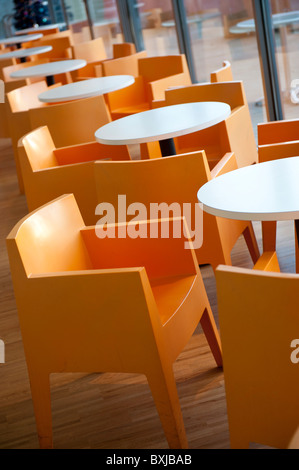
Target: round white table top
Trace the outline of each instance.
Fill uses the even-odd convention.
[[[231,114],[231,109],[228,104],[219,102],[195,102],[163,107],[131,115],[112,122],[98,129],[95,134],[96,140],[101,143],[111,145],[135,144],[167,139],[195,132],[217,124],[227,118]]]
[[[101,95],[127,87],[133,84],[135,80],[133,76],[125,75],[117,75],[113,76],[102,77],[79,81],[51,89],[41,93],[38,97],[40,101],[47,103],[55,103],[91,97]]]
[[[76,70],[81,68],[85,66],[87,62],[84,60],[74,60],[63,60],[55,62],[51,62],[29,67],[16,71],[11,74],[11,78],[26,78],[44,76],[51,76],[68,72]]]
[[[48,45],[50,46],[43,46],[32,48],[22,49],[18,49],[14,51],[11,51],[7,53],[0,54],[0,60],[2,60],[14,58],[22,58],[26,57],[40,54],[48,52],[52,50],[52,46]]]
[[[299,11],[290,11],[292,12],[287,12],[279,13],[272,15],[272,18],[273,26],[276,27],[284,26],[290,24],[299,22]],[[248,31],[255,31],[255,21],[254,19],[250,19],[238,23],[236,28],[244,29]]]
[[[35,32],[46,31],[50,29],[62,27],[66,25],[64,23],[61,23],[57,24],[51,24],[42,26],[38,26],[16,31],[15,34],[17,36],[29,33]]]
[[[40,34],[23,35],[11,37],[10,38],[0,39],[0,44],[7,45],[17,44],[22,43],[28,42],[40,39],[43,37],[43,34],[39,33]]]
[[[299,157],[291,157],[258,164],[236,170],[218,177],[205,184],[198,192],[198,201],[203,204],[203,209],[207,212],[213,215],[236,220],[265,221],[272,221],[295,220],[299,219],[299,186],[298,182],[299,170]]]

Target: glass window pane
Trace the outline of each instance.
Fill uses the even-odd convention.
[[[2,38],[8,36],[12,36],[14,32],[13,23],[14,5],[13,0],[9,0],[11,1],[0,2],[0,37]]]
[[[161,1],[155,0],[144,0],[140,1],[136,0],[136,5],[140,15],[142,26],[142,31],[145,49],[148,53],[149,56],[158,56],[169,54],[175,54],[179,53],[173,12],[171,0],[165,0]]]
[[[89,5],[91,17],[93,25],[93,33],[95,38],[102,37],[104,41],[106,50],[108,57],[111,57],[113,52],[113,44],[116,43],[123,42],[123,37],[120,25],[117,8],[116,0],[89,0]]]
[[[234,80],[243,80],[246,95],[250,109],[252,121],[255,133],[257,123],[267,120],[263,97],[263,88],[255,29],[242,28],[242,22],[253,18],[252,0],[184,0],[197,78],[199,82],[210,81],[210,73],[221,68],[223,61],[230,61]]]
[[[272,16],[276,47],[276,57],[279,74],[280,84],[282,96],[282,102],[285,119],[291,119],[298,118],[299,94],[299,70],[298,51],[299,29],[299,0],[272,0],[271,2],[273,18]]]

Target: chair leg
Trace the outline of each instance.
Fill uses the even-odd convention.
[[[209,345],[215,360],[218,367],[222,367],[223,364],[222,359],[222,351],[221,347],[220,338],[214,318],[214,317],[210,308],[211,307],[207,307],[204,312],[201,318],[200,323]]]
[[[267,222],[262,222],[262,226],[263,246],[263,251],[265,252],[272,251],[272,252],[276,251],[276,247],[277,227],[277,222],[275,221],[265,221]]]
[[[260,253],[258,245],[253,227],[251,223],[246,227],[246,228],[243,233],[247,246],[254,264],[257,262],[260,256]]]
[[[172,368],[171,367],[163,368],[162,365],[158,368],[161,370],[156,370],[152,373],[147,375],[148,382],[150,387],[167,441],[170,449],[187,449],[188,445],[181,409],[177,392],[177,389]]]
[[[32,397],[39,443],[41,449],[49,449],[53,448],[52,423],[51,405],[50,386],[50,380],[49,375],[42,375],[38,372],[29,371],[29,375],[31,388]]]
[[[218,253],[215,252],[216,257],[215,255],[214,259],[211,259],[211,265],[213,269],[214,272],[214,274],[219,265],[221,265],[232,266],[232,262],[230,253],[226,252],[223,249],[221,253],[218,252]]]

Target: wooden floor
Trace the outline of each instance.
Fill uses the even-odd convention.
[[[54,447],[58,449],[90,448],[97,449],[168,449],[150,392],[144,377],[118,374],[87,375],[69,374],[57,374],[51,377],[54,436]],[[1,216],[0,233],[0,337],[6,344],[6,363],[0,365],[0,449],[31,449],[38,448],[38,444],[27,372],[5,245],[5,238],[13,227],[27,212],[25,197],[19,194],[10,140],[0,140],[0,212]],[[178,359],[174,368],[190,449],[229,449],[229,437],[226,410],[224,383],[222,370],[216,368],[203,334],[198,330]],[[293,228],[291,224],[283,223],[279,231],[279,254],[282,270],[294,272]],[[213,273],[209,267],[204,267],[202,271],[209,298],[217,321],[217,304],[215,284]],[[252,264],[243,240],[240,240],[233,252],[233,264],[251,268]],[[256,225],[256,232],[260,244],[260,227]]]

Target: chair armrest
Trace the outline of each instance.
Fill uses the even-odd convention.
[[[255,265],[253,270],[258,270],[268,272],[280,272],[280,268],[276,252],[265,252],[259,259]]]
[[[211,172],[211,177],[213,178],[217,177],[234,170],[238,169],[236,158],[234,153],[227,153],[217,164],[213,169]]]
[[[198,267],[194,251],[190,247],[188,243],[189,238],[187,233],[187,237],[175,238],[173,233],[174,223],[177,230],[184,230],[183,224],[187,224],[182,217],[177,219],[168,219],[145,221],[139,221],[139,227],[135,230],[142,234],[140,237],[136,237],[136,233],[133,225],[129,223],[109,225],[109,237],[103,238],[98,238],[105,236],[105,230],[103,226],[89,227],[82,230],[81,233],[94,267],[99,268],[103,267],[111,269],[120,268],[125,268],[135,266],[145,266],[148,276],[151,280],[166,277],[189,275],[196,275],[198,272]],[[162,238],[160,234],[169,227],[169,238]]]
[[[123,145],[117,146],[109,146],[95,142],[89,142],[87,143],[64,147],[54,150],[54,154],[60,166],[66,165],[80,163],[90,162],[102,160],[108,161],[112,160],[123,161],[127,161],[131,159],[131,157],[127,146]]]
[[[95,142],[90,142],[88,143],[80,144],[72,146],[64,147],[54,150],[55,156],[60,166],[67,165],[88,162],[90,162],[102,159],[108,159],[105,157],[101,157],[100,152],[101,147],[99,143]]]
[[[151,108],[153,109],[160,108],[166,106],[166,100],[162,99],[164,100],[160,99],[162,100],[153,100],[151,104]]]

